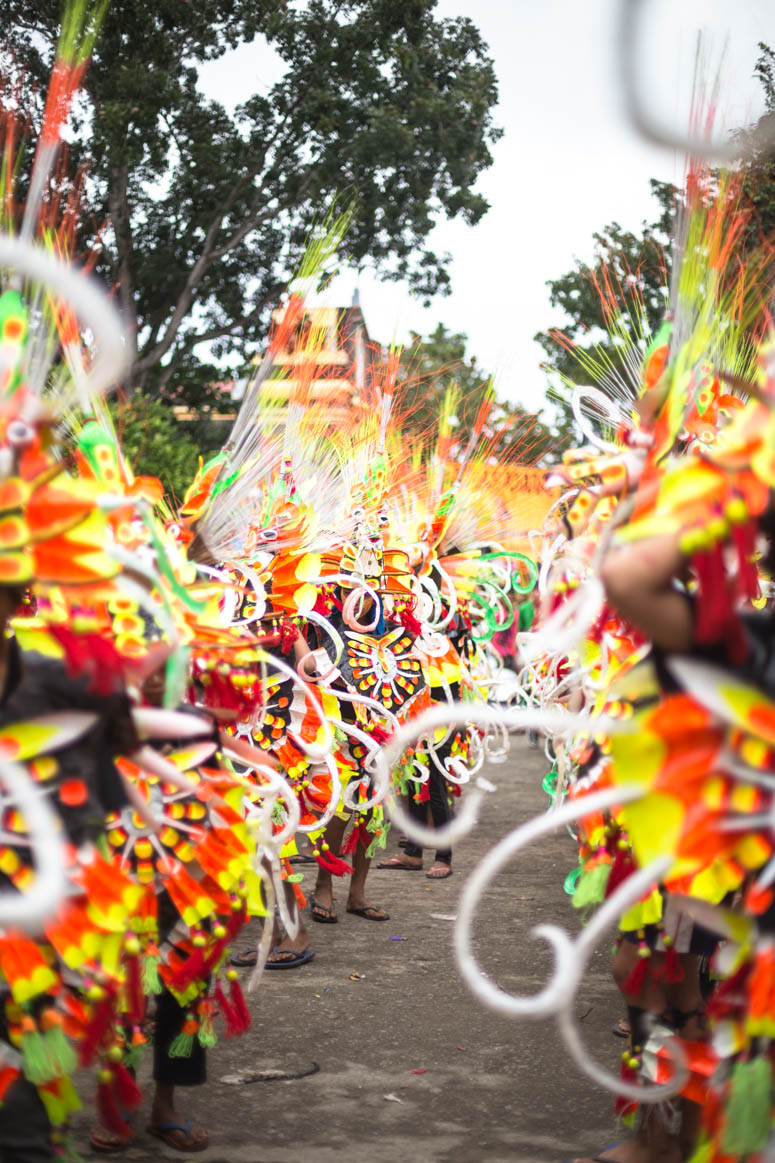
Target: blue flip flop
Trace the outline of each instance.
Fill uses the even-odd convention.
[[[183,1152],[194,1152],[204,1150],[209,1146],[209,1139],[205,1138],[201,1143],[191,1139],[191,1132],[195,1125],[192,1119],[183,1124],[173,1121],[166,1122],[158,1125],[149,1125],[146,1129],[147,1133],[161,1140],[170,1148]],[[180,1132],[189,1141],[184,1143],[176,1139],[175,1132]]]
[[[282,970],[295,968],[307,963],[313,959],[315,955],[314,951],[310,949],[300,952],[292,950],[285,950],[281,951],[276,946],[271,952],[275,954],[281,952],[285,954],[289,952],[292,956],[286,956],[284,960],[278,961],[271,961],[267,960],[264,967],[267,970]]]

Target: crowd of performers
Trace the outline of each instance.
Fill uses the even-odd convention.
[[[690,161],[676,225],[665,321],[651,338],[637,310],[625,321],[615,274],[599,284],[619,363],[578,355],[600,388],[576,388],[573,407],[587,443],[546,474],[557,498],[534,557],[519,551],[520,498],[490,454],[487,399],[466,441],[455,438],[455,393],[445,399],[433,438],[407,447],[402,437],[398,354],[388,353],[369,388],[371,407],[346,430],[333,428],[311,403],[315,356],[326,340],[305,323],[304,299],[335,252],[347,223],[332,220],[314,236],[221,452],[201,467],[180,505],[127,463],[103,396],[125,376],[128,347],[112,305],[69,261],[76,210],[53,179],[58,142],[90,48],[81,6],[66,23],[23,207],[17,203],[15,118],[5,117],[0,317],[0,1151],[6,1160],[44,1160],[68,1150],[66,1127],[84,1085],[97,1087],[96,1149],[119,1150],[131,1140],[141,1099],[136,1070],[154,1020],[151,1132],[181,1151],[205,1147],[207,1132],[179,1116],[174,1088],[204,1082],[207,1049],[250,1028],[250,994],[267,968],[294,968],[312,959],[301,910],[319,924],[338,921],[334,884],[352,916],[377,924],[389,916],[365,891],[371,862],[384,848],[392,814],[410,834],[404,852],[379,862],[387,870],[420,869],[423,845],[441,830],[430,877],[450,875],[451,841],[473,822],[450,804],[486,761],[506,754],[509,722],[542,729],[557,766],[547,784],[554,808],[489,853],[463,893],[456,937],[460,969],[478,996],[510,1013],[554,1015],[578,1067],[612,1091],[633,1135],[594,1158],[622,1163],[719,1163],[770,1158],[775,1024],[775,754],[771,614],[775,409],[775,327],[771,318],[773,251],[742,194],[744,174]],[[574,942],[553,929],[556,976],[536,999],[511,998],[474,970],[469,931],[477,897],[505,859],[558,824],[573,825],[581,856],[566,885],[585,923]],[[619,1077],[588,1059],[572,1023],[572,1001],[593,943],[618,923],[613,972],[625,1005],[616,1029],[628,1038]],[[502,653],[517,656],[519,712],[503,712]],[[285,409],[275,407],[279,351],[295,347]],[[306,898],[299,857],[312,857],[316,882]]]
[[[158,480],[133,475],[102,397],[125,373],[127,345],[112,305],[69,259],[75,212],[53,177],[58,143],[90,48],[81,7],[67,19],[23,207],[17,202],[15,117],[6,115],[0,312],[0,1155],[7,1163],[48,1159],[70,1150],[66,1126],[85,1089],[96,1088],[95,1150],[120,1151],[136,1133],[139,1061],[152,1036],[154,1090],[148,1129],[171,1147],[190,1152],[207,1146],[207,1132],[178,1113],[174,1088],[204,1082],[206,1050],[249,1029],[252,1012],[242,982],[255,989],[265,968],[293,968],[311,959],[301,909],[321,924],[338,920],[332,884],[347,884],[347,912],[370,923],[389,916],[366,896],[366,876],[391,826],[382,805],[404,796],[411,817],[444,826],[462,784],[509,745],[506,729],[440,725],[414,738],[387,781],[376,768],[380,749],[408,719],[442,703],[486,703],[502,668],[492,635],[509,629],[520,595],[532,592],[538,573],[532,561],[494,536],[516,526],[511,497],[489,469],[486,400],[465,448],[453,440],[455,396],[447,398],[433,441],[407,454],[395,405],[398,356],[388,356],[370,388],[373,407],[346,432],[333,430],[308,403],[314,356],[323,338],[304,326],[304,300],[341,238],[342,223],[333,221],[315,235],[222,451],[201,467],[180,505],[164,495]],[[272,405],[276,355],[294,340],[297,351],[288,407],[280,416]],[[308,903],[297,857],[300,846],[315,861],[316,882]],[[441,849],[428,875],[449,876],[451,853]],[[243,929],[263,917],[259,946],[251,948]],[[417,868],[423,850],[409,846],[405,861]]]

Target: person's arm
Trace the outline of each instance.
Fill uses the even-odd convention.
[[[633,543],[608,554],[602,564],[600,574],[609,604],[643,633],[659,648],[668,652],[685,652],[691,648],[693,639],[693,617],[691,604],[685,595],[674,588],[673,581],[684,571],[685,559],[680,551],[678,534],[672,534]]]

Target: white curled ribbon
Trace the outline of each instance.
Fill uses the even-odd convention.
[[[0,926],[21,929],[33,935],[38,934],[45,923],[55,916],[67,890],[66,858],[60,823],[46,796],[21,766],[7,761],[0,761],[0,783],[3,787],[24,819],[28,834],[27,840],[35,866],[36,874],[28,890],[0,893]],[[89,722],[93,721],[94,716],[88,715]]]
[[[473,926],[479,902],[491,881],[514,856],[532,842],[589,814],[641,799],[645,793],[641,785],[628,785],[597,792],[577,799],[550,813],[529,821],[504,838],[488,852],[466,882],[460,899],[454,937],[457,965],[462,978],[473,994],[490,1008],[512,1017],[538,1019],[555,1016],[559,1031],[573,1060],[585,1074],[610,1092],[644,1104],[661,1102],[679,1092],[689,1078],[686,1058],[678,1041],[672,1042],[674,1075],[668,1084],[644,1087],[628,1084],[590,1059],[574,1023],[573,1007],[578,989],[594,948],[624,912],[667,872],[673,862],[670,856],[662,857],[634,873],[603,903],[589,923],[573,941],[560,926],[539,924],[532,931],[534,936],[547,942],[554,952],[553,976],[542,990],[530,997],[512,995],[503,990],[483,973],[473,952]]]
[[[86,324],[99,344],[97,354],[86,374],[85,389],[89,396],[97,396],[119,381],[130,365],[129,350],[118,314],[99,284],[67,262],[58,259],[50,252],[18,237],[0,233],[0,267],[13,269],[27,278],[40,283],[67,302],[82,323]]]
[[[392,819],[411,841],[423,847],[448,848],[470,832],[475,825],[483,792],[473,788],[464,800],[453,822],[438,829],[427,828],[411,819],[391,792],[391,772],[405,750],[420,737],[440,726],[459,725],[481,726],[502,723],[506,727],[534,727],[560,736],[588,728],[593,721],[588,714],[572,714],[556,710],[538,710],[534,708],[517,708],[507,711],[484,704],[454,703],[432,707],[403,725],[385,746],[375,752],[375,795],[387,803]],[[605,719],[595,719],[595,731],[613,732],[627,730],[627,725]]]

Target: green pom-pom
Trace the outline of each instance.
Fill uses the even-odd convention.
[[[172,1058],[189,1058],[193,1052],[194,1038],[194,1034],[184,1033],[180,1033],[174,1038],[169,1047],[168,1052],[168,1056]]]
[[[60,1077],[72,1074],[78,1068],[78,1057],[72,1045],[60,1025],[55,1025],[43,1035],[48,1060],[55,1069],[55,1076]]]
[[[202,1019],[197,1036],[201,1046],[206,1049],[212,1049],[218,1041],[213,1022],[212,1015],[209,1014]]]
[[[139,1067],[144,1055],[145,1043],[141,1042],[128,1047],[125,1057],[124,1064],[127,1069],[136,1071]]]
[[[772,1101],[772,1068],[769,1058],[761,1056],[747,1061],[738,1061],[733,1068],[726,1108],[726,1119],[721,1147],[724,1154],[744,1156],[762,1151],[768,1142],[771,1123]]]
[[[557,780],[557,769],[553,768],[550,772],[548,772],[542,781],[542,789],[551,799],[554,795],[556,790]]]
[[[572,897],[573,908],[584,909],[600,904],[605,898],[605,892],[612,866],[607,862],[598,864],[590,870],[584,870],[579,878]]]
[[[23,1032],[21,1044],[24,1072],[27,1079],[35,1085],[41,1085],[51,1081],[57,1076],[56,1068],[49,1058],[45,1041],[38,1029]]]
[[[161,993],[163,988],[159,973],[159,964],[161,959],[159,955],[146,955],[143,961],[142,974],[141,980],[143,993],[147,996],[151,994],[157,995]]]

